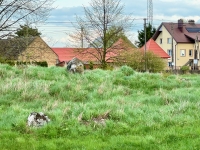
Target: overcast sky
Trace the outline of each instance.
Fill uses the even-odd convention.
[[[37,27],[42,34],[43,38],[47,43],[50,47],[70,47],[71,45],[69,41],[69,38],[67,34],[73,30],[73,26],[70,22],[75,22],[75,16],[77,15],[79,16],[84,15],[83,6],[89,6],[89,2],[92,0],[57,0],[54,4],[55,9],[51,13],[49,18],[45,24]],[[196,22],[200,23],[200,10],[199,8],[200,4],[200,0],[153,0],[153,26],[157,28],[162,22],[177,22],[178,19],[182,18],[186,20],[192,19]],[[124,6],[124,14],[131,14],[134,19],[133,25],[130,32],[127,35],[130,40],[134,43],[135,40],[137,40],[137,31],[143,29],[144,20],[142,19],[147,17],[147,0],[121,0],[121,2]]]

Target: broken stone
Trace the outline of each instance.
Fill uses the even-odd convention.
[[[50,120],[47,115],[46,115],[42,112],[37,113],[39,112],[32,112],[28,117],[28,121],[27,122],[28,126],[37,127],[43,126],[43,125],[47,124]]]
[[[67,66],[67,70],[73,73],[83,73],[84,71],[84,65],[82,61],[75,57],[73,59],[68,62]]]

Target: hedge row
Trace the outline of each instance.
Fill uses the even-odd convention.
[[[4,64],[8,64],[12,66],[17,65],[35,65],[44,67],[48,67],[48,65],[46,61],[38,62],[26,62],[18,61],[4,60],[0,59],[0,63]]]

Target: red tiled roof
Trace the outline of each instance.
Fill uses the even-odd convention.
[[[162,58],[170,58],[170,56],[156,43],[152,38],[150,39],[149,40],[146,44],[146,50],[151,51],[155,54]],[[139,49],[144,50],[144,46],[141,48]]]
[[[53,51],[58,55],[58,59],[61,61],[68,61],[72,59],[72,58],[76,56],[76,54],[74,52],[74,48],[52,48]]]
[[[89,63],[90,61],[98,63],[99,62],[97,58],[94,56],[98,56],[98,58],[100,58],[99,54],[95,48],[52,48],[52,49],[58,56],[58,58],[60,62],[65,61],[69,61],[75,57],[81,60],[85,63]],[[130,49],[130,46],[127,46],[122,39],[119,39],[112,47],[107,50],[106,59],[107,62],[112,62],[113,60],[109,58],[112,58],[118,55],[119,55],[120,52],[122,52],[122,50],[126,50]]]
[[[64,61],[68,62],[69,61],[75,57],[81,60],[85,63],[89,63],[90,61],[98,63],[99,62],[97,58],[96,59],[94,55],[98,56],[96,55],[98,54],[96,49],[94,48],[83,48],[85,49],[79,48],[52,48],[52,49],[58,56],[58,58],[60,62]],[[114,56],[115,54],[111,52],[108,52],[106,56],[106,59],[110,59],[109,58]],[[84,52],[81,52],[82,51]]]
[[[67,61],[65,62],[69,61],[75,57],[83,61],[83,62],[86,61],[95,61],[97,60],[91,57],[90,59],[90,54],[87,54],[87,57],[85,53],[81,53],[77,52],[81,49],[75,48],[52,48],[52,49],[58,56],[59,61]],[[95,50],[91,50],[91,49],[90,47],[90,51],[93,51]]]

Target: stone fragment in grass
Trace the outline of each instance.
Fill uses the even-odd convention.
[[[43,125],[47,124],[50,120],[47,115],[46,115],[42,112],[37,113],[39,112],[32,112],[28,117],[28,121],[27,122],[28,126],[37,127],[43,126]]]
[[[75,57],[67,63],[67,70],[73,73],[83,73],[84,71],[84,66],[82,61]]]

